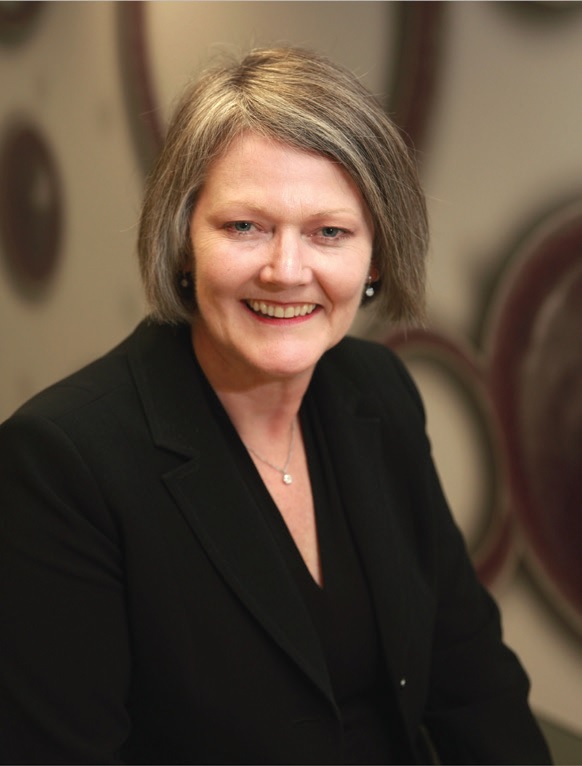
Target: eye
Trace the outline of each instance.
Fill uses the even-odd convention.
[[[226,224],[225,229],[238,233],[247,233],[252,231],[253,225],[250,221],[234,221]]]
[[[327,245],[329,246],[341,244],[350,237],[351,231],[342,227],[334,226],[324,226],[316,231],[313,236],[315,241],[319,242],[322,245]]]
[[[321,228],[321,235],[325,238],[334,239],[345,233],[345,231],[338,227],[329,226]]]

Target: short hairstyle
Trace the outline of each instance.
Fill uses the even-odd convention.
[[[317,53],[303,49],[283,47],[253,50],[240,61],[210,69],[186,88],[175,108],[160,155],[147,181],[139,228],[138,253],[142,277],[153,318],[165,323],[190,322],[196,309],[193,291],[180,286],[184,271],[191,271],[190,223],[193,207],[213,161],[227,150],[232,141],[243,132],[251,131],[305,151],[316,153],[338,163],[356,183],[370,212],[374,228],[372,260],[379,273],[375,298],[384,317],[405,322],[422,319],[424,307],[425,258],[428,242],[426,206],[412,155],[399,131],[375,97],[350,72]]]

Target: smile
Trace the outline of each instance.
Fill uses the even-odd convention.
[[[314,303],[308,303],[284,306],[277,304],[271,304],[261,301],[250,300],[246,302],[249,307],[254,312],[261,315],[276,318],[291,318],[310,315],[318,305]]]

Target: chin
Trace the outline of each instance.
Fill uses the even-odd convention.
[[[286,379],[297,378],[311,374],[320,357],[321,356],[313,357],[313,360],[307,359],[304,355],[299,358],[295,357],[292,359],[270,359],[268,365],[262,364],[257,366],[265,376],[280,379]]]

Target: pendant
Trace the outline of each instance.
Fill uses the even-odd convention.
[[[292,476],[288,473],[284,473],[282,477],[283,483],[287,485],[290,485],[292,482]]]

